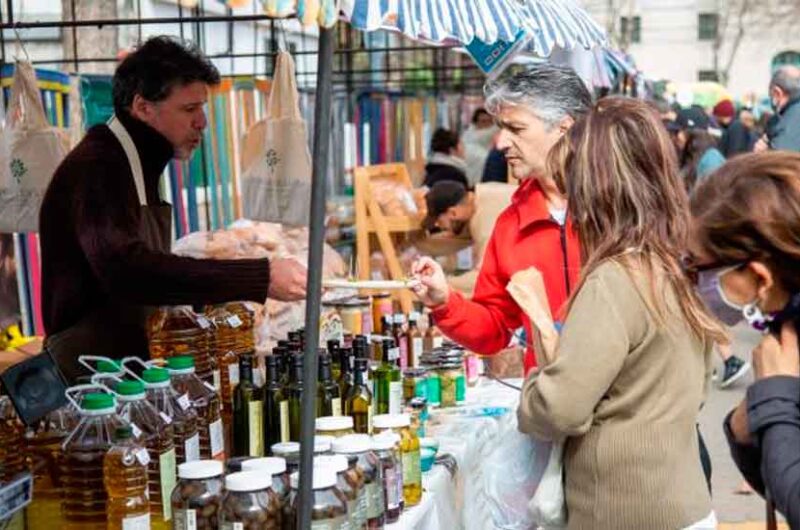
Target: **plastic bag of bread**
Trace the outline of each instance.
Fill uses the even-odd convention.
[[[380,207],[384,215],[389,216],[417,216],[419,212],[411,190],[404,185],[394,180],[385,178],[376,178],[370,182],[372,195]]]

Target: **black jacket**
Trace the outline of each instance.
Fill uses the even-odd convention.
[[[739,154],[751,152],[755,142],[754,134],[752,133],[737,119],[732,122],[725,128],[718,148],[727,159]]]
[[[430,188],[437,182],[451,180],[464,184],[465,188],[469,188],[469,186],[465,173],[457,167],[448,164],[428,163],[425,167],[425,176],[424,185]]]

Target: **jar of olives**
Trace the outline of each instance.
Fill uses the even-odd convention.
[[[315,458],[314,465],[319,466],[329,467],[337,473],[337,487],[344,496],[347,504],[348,520],[348,524],[347,528],[350,530],[360,530],[364,527],[365,513],[358,514],[358,500],[359,494],[358,483],[349,476],[348,471],[350,466],[347,458],[343,455],[327,455]]]
[[[286,524],[290,516],[291,505],[290,500],[290,482],[285,459],[278,457],[264,457],[250,459],[242,463],[242,471],[264,473],[272,476],[272,489],[281,501],[283,527],[287,528]],[[294,530],[294,526],[290,528]]]
[[[219,514],[221,506],[223,489],[223,463],[219,461],[201,460],[181,464],[178,468],[178,482],[172,493],[171,502],[175,530],[195,529],[200,530],[215,530],[219,528]]]
[[[347,456],[349,465],[347,473],[352,483],[363,484],[358,501],[359,509],[364,509],[366,528],[370,530],[382,529],[385,523],[384,510],[383,478],[381,470],[380,462],[372,450],[372,441],[368,435],[360,434],[355,434],[336,439],[333,444],[333,453]]]
[[[280,457],[284,459],[286,463],[287,471],[290,475],[299,470],[300,464],[300,444],[297,442],[284,442],[275,444],[271,448],[272,454],[277,457]]]
[[[404,507],[416,506],[420,502],[422,495],[422,486],[420,460],[420,443],[417,431],[411,428],[411,420],[409,414],[399,414],[395,415],[378,415],[373,418],[374,434],[390,431],[400,436],[399,449],[402,463]]]
[[[313,504],[311,516],[311,530],[340,530],[343,526],[348,526],[348,517],[346,500],[342,492],[336,488],[337,480],[336,472],[331,467],[315,465],[313,472]],[[293,490],[297,490],[299,483],[299,473],[294,473],[291,478]],[[295,500],[292,513],[298,514],[299,495]]]
[[[443,408],[456,406],[457,402],[457,391],[459,384],[459,378],[463,377],[462,370],[462,364],[459,362],[445,362],[440,365],[438,369],[438,373],[440,381],[440,406]]]
[[[350,416],[329,416],[317,418],[315,421],[316,435],[325,435],[335,437],[339,437],[355,433],[353,418]]]
[[[314,439],[314,456],[327,455],[333,454],[331,452],[332,444],[335,439],[334,437],[326,435],[317,435]]]
[[[380,462],[383,475],[384,493],[384,504],[387,524],[396,522],[399,518],[402,511],[403,490],[402,486],[402,471],[398,455],[397,448],[399,441],[399,437],[393,433],[386,432],[373,438],[373,449]]]
[[[226,492],[223,499],[220,519],[221,529],[226,530],[281,530],[281,511],[280,500],[275,492],[271,489],[272,483],[272,475],[262,472],[239,472],[227,476],[225,480]]]

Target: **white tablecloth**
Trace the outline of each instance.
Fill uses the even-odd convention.
[[[386,526],[387,530],[440,530],[475,529],[485,530],[493,527],[486,509],[470,504],[469,520],[465,521],[465,502],[471,503],[476,496],[473,490],[479,484],[480,464],[482,450],[496,443],[502,432],[501,425],[510,418],[504,417],[467,417],[460,414],[478,406],[490,408],[509,408],[508,414],[515,414],[519,396],[518,391],[487,379],[482,379],[477,387],[468,388],[466,405],[457,409],[446,409],[433,411],[427,434],[438,439],[440,443],[439,455],[451,454],[459,466],[454,477],[443,465],[435,465],[431,471],[423,474],[423,497],[419,506],[405,510],[398,522]],[[522,380],[509,380],[512,385],[521,386]]]

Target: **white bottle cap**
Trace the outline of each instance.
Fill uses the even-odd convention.
[[[272,484],[272,475],[260,471],[237,472],[226,476],[225,482],[225,486],[228,491],[237,492],[249,492],[269,489]]]
[[[319,431],[332,431],[353,429],[354,425],[353,418],[349,416],[328,416],[315,419],[315,428]]]
[[[273,454],[282,456],[296,454],[300,452],[300,444],[297,442],[283,442],[274,444],[271,448]]]
[[[315,458],[314,463],[315,467],[329,467],[337,473],[345,472],[349,467],[347,458],[342,455],[323,455]]]
[[[385,429],[402,428],[410,426],[410,414],[383,414],[381,415],[377,415],[373,417],[373,427],[381,429]]]
[[[336,471],[330,467],[322,465],[322,466],[315,465],[313,471],[314,476],[312,489],[317,490],[330,488],[336,486],[337,480]],[[299,489],[299,472],[294,472],[290,477],[290,487],[293,489]]]
[[[385,432],[380,434],[373,437],[373,444],[372,448],[375,450],[387,450],[394,449],[400,441],[400,437],[396,433],[390,432]]]
[[[212,460],[197,460],[178,465],[178,478],[183,479],[194,480],[207,479],[222,476],[224,469],[223,462]]]
[[[267,473],[274,476],[275,475],[285,473],[287,468],[285,459],[280,457],[263,457],[245,460],[247,461],[242,462],[242,471],[255,471]]]
[[[371,450],[372,443],[369,435],[363,434],[354,434],[335,439],[332,445],[333,452],[339,454],[354,454],[367,452]]]
[[[314,441],[314,454],[330,452],[331,450],[332,444],[335,438],[331,436],[321,435],[316,435]]]

